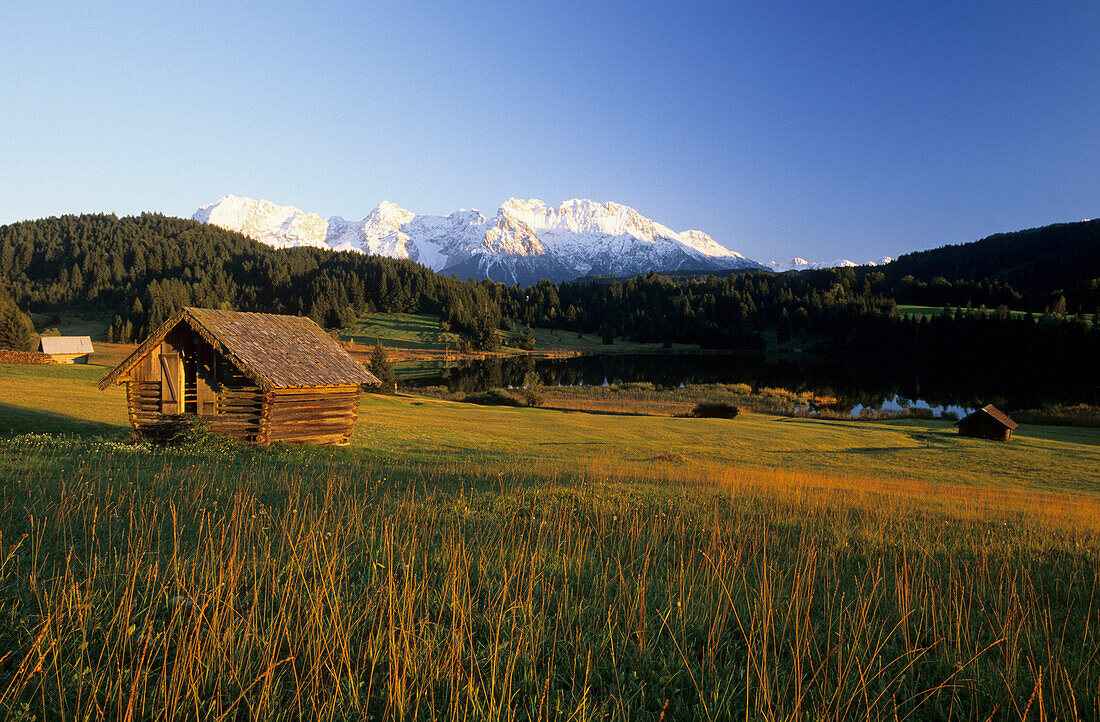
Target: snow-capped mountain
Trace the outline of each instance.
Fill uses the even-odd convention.
[[[769,270],[779,273],[790,271],[799,271],[843,267],[855,267],[861,265],[874,266],[885,265],[894,261],[892,257],[886,256],[877,261],[868,261],[862,264],[857,263],[848,259],[838,259],[831,262],[810,262],[803,258],[796,257],[786,262],[771,261],[763,265]]]
[[[538,200],[510,199],[489,219],[475,210],[460,210],[445,216],[419,215],[384,201],[361,221],[349,221],[337,216],[327,219],[295,208],[231,195],[197,210],[192,219],[241,233],[274,247],[310,246],[360,252],[413,260],[440,272],[527,284],[542,279],[561,281],[591,274],[631,275],[656,270],[720,271],[762,269],[762,265],[726,248],[701,231],[693,230],[680,233],[647,218],[625,205],[573,199],[552,207]]]
[[[268,201],[237,197],[229,195],[216,203],[204,205],[191,218],[196,221],[213,224],[228,230],[235,231],[278,248],[301,246],[328,247],[326,236],[329,223],[315,214],[309,214],[289,206],[278,206]]]

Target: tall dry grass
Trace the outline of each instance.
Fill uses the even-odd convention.
[[[460,459],[431,467],[376,462],[353,453],[245,452],[214,457],[204,452],[138,450],[46,441],[3,447],[7,480],[0,493],[0,706],[10,719],[607,719],[1091,719],[1100,714],[1099,507],[1092,497],[980,489],[689,466],[661,459],[610,468],[538,468],[523,460],[499,469]]]

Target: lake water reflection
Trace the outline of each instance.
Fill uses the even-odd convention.
[[[994,372],[980,374],[962,373],[950,363],[918,369],[905,369],[847,358],[839,361],[770,359],[761,354],[712,354],[598,354],[559,359],[523,357],[460,362],[440,368],[437,374],[406,380],[406,386],[445,385],[452,391],[467,392],[521,385],[527,372],[534,369],[544,385],[594,385],[648,382],[661,387],[716,383],[746,383],[754,388],[775,387],[838,397],[840,410],[859,414],[862,409],[899,411],[908,405],[933,409],[937,416],[945,409],[962,415],[989,402],[1005,408],[1029,408],[1056,403],[1099,403],[1097,388],[1066,383],[1062,379],[1021,378],[1007,373],[1003,379]]]

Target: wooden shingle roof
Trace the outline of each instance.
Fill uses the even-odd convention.
[[[162,341],[171,330],[181,323],[186,323],[265,391],[281,388],[379,384],[379,380],[335,343],[313,320],[304,317],[183,307],[155,331],[125,360],[97,384],[101,390],[120,380]]]
[[[89,354],[94,352],[90,336],[41,336],[40,341],[40,349],[43,353],[52,354]]]
[[[994,419],[1009,429],[1014,431],[1019,425],[992,404],[988,404],[956,423],[956,425],[969,418],[978,414],[984,414]]]

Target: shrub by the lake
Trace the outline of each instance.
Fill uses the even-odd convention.
[[[517,407],[525,405],[518,398],[502,389],[493,389],[485,391],[466,395],[460,400],[464,402],[488,406],[512,406]]]
[[[1079,405],[1067,406],[1039,409],[1022,410],[1012,413],[1012,418],[1019,423],[1065,426],[1092,427],[1100,427],[1100,407],[1081,404]]]
[[[543,403],[542,384],[538,375],[534,370],[530,370],[525,376],[521,390],[521,393],[527,406],[532,407],[537,407]]]
[[[691,412],[691,416],[697,418],[718,418],[733,419],[739,414],[739,408],[730,404],[724,403],[712,403],[704,402],[696,405]]]

